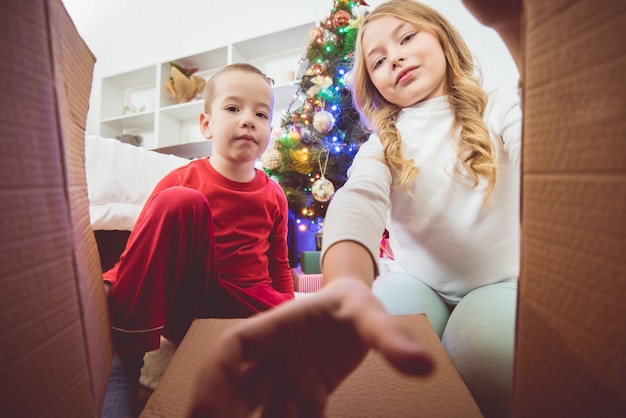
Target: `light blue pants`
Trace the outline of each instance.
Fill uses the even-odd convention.
[[[513,382],[513,365],[517,288],[517,280],[508,280],[478,288],[470,292],[455,306],[449,306],[440,295],[424,283],[408,274],[395,272],[374,281],[373,292],[391,314],[404,314],[425,313],[436,332],[442,338],[442,342],[485,417],[509,417]]]

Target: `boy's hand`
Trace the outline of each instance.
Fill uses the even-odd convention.
[[[107,299],[110,295],[112,291],[112,286],[110,282],[104,281],[105,294],[107,297]]]
[[[343,279],[331,282],[316,294],[300,300],[286,303],[246,321],[222,336],[214,349],[209,363],[204,365],[196,389],[191,417],[249,417],[252,412],[261,409],[263,417],[322,417],[329,396],[340,383],[363,359],[371,347],[383,354],[391,364],[403,372],[416,375],[427,375],[432,368],[432,361],[393,317],[387,313],[365,284],[357,280]]]

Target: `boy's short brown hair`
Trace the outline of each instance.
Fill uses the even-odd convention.
[[[210,110],[210,104],[213,100],[215,89],[216,81],[222,74],[233,71],[240,71],[259,75],[265,79],[270,87],[274,84],[274,80],[266,76],[263,72],[253,65],[245,63],[233,63],[224,67],[215,73],[208,81],[205,87],[204,94],[204,112],[208,114]]]

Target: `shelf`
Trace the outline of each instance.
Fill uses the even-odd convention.
[[[124,108],[132,106],[136,109],[143,107],[148,110],[155,109],[155,93],[156,75],[153,67],[147,67],[127,73],[103,79],[102,96],[101,119],[108,119],[124,115]]]
[[[268,56],[281,53],[285,51],[300,49],[304,51],[309,43],[308,35],[310,31],[315,25],[315,23],[310,23],[279,31],[255,38],[239,42],[233,44],[233,49],[237,51],[240,57],[247,61],[253,60],[257,58]]]
[[[228,64],[228,47],[225,46],[220,48],[189,56],[170,60],[161,64],[160,75],[160,98],[159,102],[161,107],[167,107],[176,105],[175,99],[166,92],[164,87],[167,80],[171,75],[171,67],[170,62],[173,62],[185,68],[196,68],[199,70],[194,74],[207,80],[216,72]]]
[[[183,67],[199,69],[195,74],[207,80],[225,65],[236,62],[246,62],[256,66],[267,75],[275,80],[273,126],[279,126],[283,112],[287,110],[294,100],[294,94],[299,90],[293,79],[308,44],[308,33],[316,22],[306,24],[274,32],[255,38],[229,44],[210,50],[157,63],[153,65],[102,79],[100,134],[107,137],[114,137],[125,133],[142,135],[144,141],[142,146],[151,149],[204,140],[199,130],[199,116],[203,109],[203,102],[201,93],[191,102],[178,104],[165,90],[164,86],[171,73],[171,61]],[[124,114],[129,108],[137,113]]]
[[[169,62],[174,62],[183,67],[190,68],[197,68],[201,71],[210,68],[219,68],[224,66],[227,64],[228,48],[225,46],[220,48],[185,57],[182,57],[168,61],[163,65],[167,65],[169,75]]]
[[[145,112],[129,114],[117,117],[110,118],[101,120],[101,123],[112,128],[120,129],[124,133],[123,131],[130,128],[147,127],[153,126],[155,119],[155,114],[154,110],[149,112]]]
[[[193,118],[197,119],[202,111],[203,113],[203,100],[195,100],[185,103],[177,104],[161,108],[161,112],[166,114],[174,118],[179,120],[183,120]]]

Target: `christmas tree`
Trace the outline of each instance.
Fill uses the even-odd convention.
[[[368,137],[369,133],[360,122],[359,115],[352,103],[352,96],[349,89],[351,64],[359,24],[367,11],[367,4],[362,0],[335,0],[330,15],[309,31],[310,42],[300,64],[299,85],[293,102],[280,121],[280,132],[271,148],[262,157],[263,166],[267,174],[279,182],[287,196],[289,206],[295,217],[319,223],[324,218],[328,204],[335,190],[341,187],[347,179],[346,173],[359,147]]]

